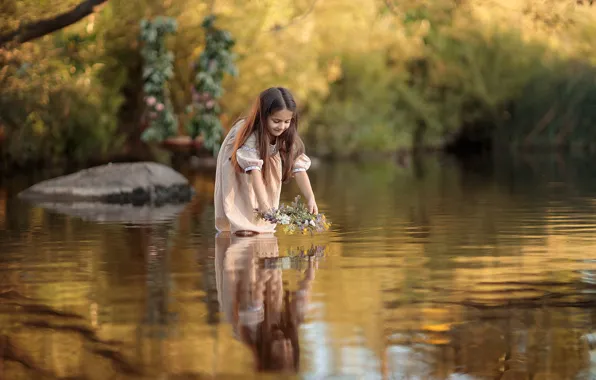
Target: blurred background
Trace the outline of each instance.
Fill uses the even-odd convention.
[[[1,5],[0,34],[0,134],[3,169],[46,165],[67,160],[70,164],[103,161],[118,156],[134,158],[144,153],[136,143],[151,124],[157,132],[147,133],[144,140],[156,142],[179,141],[181,135],[205,139],[210,124],[197,115],[210,95],[223,131],[247,109],[254,98],[263,88],[279,85],[291,88],[301,107],[301,127],[311,155],[339,157],[407,151],[419,148],[466,150],[497,146],[499,151],[512,149],[563,148],[593,151],[594,51],[594,9],[588,1],[495,1],[481,0],[399,1],[391,0],[183,1],[28,1],[4,0]],[[204,27],[209,15],[216,15],[215,30]],[[166,106],[161,112],[151,108],[160,103]]]
[[[1,0],[0,9],[0,379],[262,378],[264,369],[292,377],[312,379],[592,379],[596,374],[596,261],[596,173],[593,154],[596,150],[596,8],[588,0],[250,0]],[[330,232],[312,237],[279,235],[268,242],[220,240],[213,227],[214,152],[233,121],[244,113],[261,90],[271,86],[287,86],[299,101],[301,134],[315,163],[309,172],[319,207],[334,224]],[[143,160],[160,161],[184,173],[198,194],[166,218],[146,223],[104,220],[88,213],[43,207],[20,200],[16,194],[38,181],[102,163]],[[245,338],[238,322],[251,317],[250,298],[257,286],[268,291],[270,309],[293,316],[292,354],[300,353],[298,361],[284,362],[271,355],[275,333],[257,341]],[[293,183],[283,189],[282,201],[292,200],[299,190]]]

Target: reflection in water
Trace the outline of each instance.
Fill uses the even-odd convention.
[[[308,263],[303,279],[299,283],[299,289],[292,291],[284,288],[282,268],[292,257],[280,257],[277,237],[270,235],[258,235],[254,237],[237,237],[226,233],[216,236],[215,255],[219,301],[226,321],[232,325],[235,336],[243,342],[253,353],[256,371],[285,371],[298,372],[300,364],[300,349],[298,328],[303,321],[318,258],[314,249],[305,255]]]
[[[333,231],[319,235],[240,238],[213,234],[213,172],[189,173],[198,195],[173,222],[133,224],[117,222],[101,223],[33,206],[14,197],[31,182],[8,181],[0,186],[0,379],[130,379],[255,378],[288,376],[309,379],[572,379],[588,379],[596,374],[596,166],[586,161],[556,157],[526,157],[463,168],[447,160],[428,159],[405,167],[392,162],[324,164],[310,174],[320,207],[334,223]],[[282,195],[284,201],[291,200],[299,190],[291,184]]]
[[[169,304],[170,280],[171,272],[168,264],[170,252],[168,249],[168,238],[169,226],[157,226],[153,227],[147,227],[142,229],[147,237],[147,250],[145,258],[146,266],[146,287],[147,291],[146,302],[146,312],[143,324],[149,327],[154,333],[161,334],[165,332],[160,331],[161,329],[166,330],[173,321],[172,316],[169,311]]]

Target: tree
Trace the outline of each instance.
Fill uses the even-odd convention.
[[[36,22],[30,23],[20,26],[17,30],[4,34],[0,35],[0,48],[11,43],[15,43],[19,44],[37,39],[46,35],[54,32],[75,23],[96,11],[100,5],[109,0],[84,0],[75,7],[68,11],[53,17],[40,20]]]

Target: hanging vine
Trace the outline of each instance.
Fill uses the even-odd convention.
[[[205,48],[195,63],[196,76],[192,88],[192,103],[189,110],[194,113],[187,126],[188,132],[193,140],[199,136],[203,136],[203,146],[216,155],[219,149],[223,130],[219,117],[221,110],[218,100],[224,93],[222,85],[223,78],[226,73],[234,76],[238,75],[236,66],[234,65],[235,55],[231,50],[235,43],[230,32],[218,29],[214,26],[216,15],[209,15],[203,21],[202,26],[205,30],[205,37],[206,41]]]
[[[141,137],[144,141],[162,141],[177,134],[177,119],[174,113],[169,94],[167,83],[174,75],[173,67],[174,57],[173,53],[167,50],[165,40],[168,35],[176,32],[177,26],[175,19],[165,17],[158,17],[153,20],[141,20],[140,38],[143,43],[141,54],[144,62],[143,75],[146,112],[149,122],[149,126],[143,133]]]

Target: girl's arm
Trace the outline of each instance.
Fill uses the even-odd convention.
[[[257,199],[258,207],[260,212],[268,212],[272,206],[268,204],[266,194],[265,186],[263,180],[262,175],[260,170],[251,170],[250,175],[252,179],[252,184],[255,195]]]
[[[297,171],[294,175],[298,185],[301,191],[306,199],[307,207],[310,212],[314,214],[318,214],[318,208],[316,203],[315,198],[308,175],[306,171]]]

